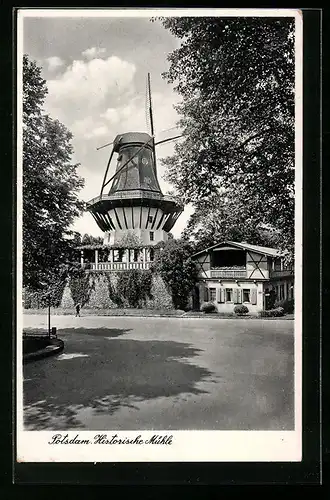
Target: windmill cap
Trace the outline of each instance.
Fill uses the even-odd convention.
[[[131,144],[142,145],[148,142],[147,147],[152,147],[152,138],[149,134],[140,132],[130,132],[126,133],[117,135],[115,139],[113,144],[114,144],[113,148],[115,152],[119,151],[122,146]]]

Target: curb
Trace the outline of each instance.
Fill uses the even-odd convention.
[[[204,316],[200,315],[190,315],[188,314],[186,315],[179,316],[182,318],[189,319],[198,319],[221,320],[288,320],[286,321],[295,319],[294,318],[282,316],[280,317],[262,317],[255,315],[256,316],[249,315],[251,316],[223,316],[215,314],[209,314]]]
[[[190,312],[181,312],[177,314],[168,314],[164,313],[162,314],[158,313],[150,314],[81,314],[80,318],[98,317],[107,318],[156,318],[195,319],[210,319],[214,320],[225,319],[242,319],[246,320],[250,319],[267,320],[293,320],[294,318],[286,315],[278,317],[261,317],[258,315],[246,315],[238,316],[236,315],[228,316],[220,314],[205,314],[201,313],[193,314]],[[54,317],[69,317],[74,315],[70,313],[71,314],[55,314]],[[40,315],[37,313],[32,313],[35,315]]]
[[[215,314],[201,315],[191,315],[186,313],[178,315],[128,315],[91,315],[79,316],[82,318],[96,317],[107,318],[139,318],[137,319],[146,318],[157,318],[180,319],[203,319],[218,320],[222,319],[231,320],[287,320],[292,320],[295,318],[283,316],[279,317],[271,317],[249,316],[224,316]],[[70,315],[58,315],[58,317],[67,317]]]
[[[24,363],[41,359],[57,354],[63,351],[64,347],[64,343],[62,340],[58,339],[52,339],[50,344],[44,348],[34,352],[23,355],[23,363]]]

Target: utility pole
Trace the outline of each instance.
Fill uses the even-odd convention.
[[[48,294],[48,336],[50,339],[51,335],[51,321],[50,316],[51,300],[51,296],[49,291]]]

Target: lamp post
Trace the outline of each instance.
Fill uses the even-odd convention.
[[[51,335],[51,323],[50,314],[51,300],[51,296],[49,291],[47,295],[48,301],[48,336],[50,339]]]

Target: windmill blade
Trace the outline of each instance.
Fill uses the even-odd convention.
[[[98,150],[99,150],[106,147],[113,145],[113,142],[109,143],[108,143],[104,145],[97,148],[95,149]]]
[[[174,126],[170,128],[165,129],[160,131],[160,133],[167,132],[173,130],[178,129],[181,127],[177,125],[178,126]]]
[[[145,112],[146,128],[149,134],[150,133],[152,135],[151,131],[150,116],[149,112],[150,100],[149,94],[148,77],[146,79],[145,99]]]
[[[106,179],[111,162],[114,152],[114,148],[112,151],[109,159],[108,162],[104,176],[100,193],[101,198],[102,197],[103,191],[106,184]]]
[[[170,141],[175,140],[179,138],[183,137],[183,134],[180,134],[180,135],[169,138],[156,142],[155,145],[156,146]]]

